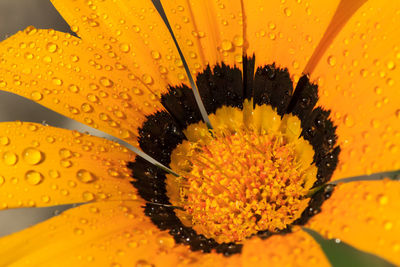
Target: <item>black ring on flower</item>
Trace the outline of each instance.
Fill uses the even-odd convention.
[[[237,107],[242,109],[244,100],[253,98],[254,105],[270,105],[277,110],[278,115],[291,114],[296,115],[301,121],[302,131],[301,136],[311,144],[314,150],[314,161],[318,169],[317,178],[314,187],[324,184],[329,181],[337,165],[340,148],[336,145],[337,137],[335,133],[336,128],[329,118],[330,112],[319,107],[314,108],[318,99],[318,86],[310,83],[307,76],[301,76],[295,91],[288,70],[277,68],[275,64],[258,67],[254,75],[255,56],[251,58],[243,57],[243,72],[237,68],[233,68],[222,63],[213,67],[208,66],[203,72],[198,74],[196,83],[206,110],[208,114],[215,113],[217,109],[223,106]],[[193,251],[211,252],[214,248],[218,253],[229,255],[241,252],[242,244],[226,243],[219,244],[215,240],[196,233],[192,228],[184,226],[174,212],[174,207],[165,206],[160,204],[171,205],[166,194],[166,172],[137,156],[135,162],[128,163],[128,167],[132,169],[135,180],[132,184],[137,188],[140,196],[148,202],[145,207],[145,214],[162,230],[168,230],[177,243],[188,244]],[[162,96],[161,101],[167,112],[158,112],[147,117],[147,120],[139,130],[139,145],[143,151],[163,164],[169,167],[171,152],[186,138],[182,131],[189,125],[203,120],[199,111],[191,89],[184,84],[180,86],[170,87],[168,93]],[[312,196],[309,205],[299,218],[291,225],[304,225],[311,217],[320,212],[320,207],[325,200],[330,197],[331,191],[321,190]],[[276,233],[261,231],[256,234],[261,238],[267,238],[274,234],[283,234],[291,231],[290,226]]]

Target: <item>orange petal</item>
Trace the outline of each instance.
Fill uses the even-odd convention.
[[[330,266],[329,262],[320,247],[311,236],[297,228],[295,228],[293,233],[282,235],[274,235],[265,240],[256,237],[249,240],[245,241],[243,251],[241,256],[243,267],[260,266]]]
[[[251,56],[254,52],[256,60],[255,67],[273,63],[275,62],[277,66],[288,69],[293,78],[297,82],[304,68],[323,35],[336,10],[340,0],[318,1],[320,0],[300,1],[273,1],[253,0],[244,2],[246,32],[245,39],[248,46],[247,55]]]
[[[180,58],[172,39],[163,21],[154,7],[151,0],[133,1],[69,1],[51,0],[52,3],[70,25],[72,30],[78,34],[84,40],[96,44],[98,48],[102,50],[106,53],[111,53],[124,65],[132,68],[136,78],[157,95],[162,92],[166,91],[168,84],[173,85],[179,84],[187,79],[183,66],[179,64]]]
[[[167,266],[189,265],[200,266],[208,266],[222,264],[226,265],[228,261],[233,264],[229,266],[238,266],[236,262],[237,256],[227,258],[220,254],[204,254],[200,252],[192,252],[187,246],[175,244],[174,238],[166,232],[158,230],[152,223],[148,217],[144,216],[140,203],[132,201],[130,202],[105,202],[88,204],[71,209],[45,222],[28,229],[0,239],[1,252],[0,265],[5,266],[129,266]]]
[[[145,119],[145,115],[149,115],[162,108],[158,97],[148,91],[141,82],[135,79],[127,66],[123,66],[114,58],[100,50],[71,35],[51,30],[39,30],[29,27],[24,32],[20,32],[0,44],[0,89],[21,95],[37,102],[64,115],[125,140],[136,146],[137,127],[141,125]]]
[[[132,199],[137,197],[135,188],[130,184],[131,178],[131,172],[126,167],[127,162],[133,160],[134,155],[118,144],[101,138],[86,135],[76,132],[33,123],[21,122],[2,122],[0,126],[0,166],[1,170],[0,183],[0,209],[39,206],[45,206],[101,200]]]
[[[319,105],[333,111],[331,116],[337,127],[338,142],[342,150],[339,157],[340,164],[333,176],[333,180],[346,177],[400,168],[400,111],[399,107],[400,65],[400,51],[398,29],[400,25],[400,2],[387,0],[388,1],[367,1],[349,21],[326,52],[311,75],[311,80],[317,80],[320,90],[320,96]]]
[[[244,43],[243,38],[243,21],[241,0],[227,0],[215,1],[211,0],[199,1],[173,0],[161,1],[172,29],[192,73],[195,74],[203,70],[209,64],[212,66],[223,61],[227,65],[233,66],[237,65],[238,68],[242,69],[242,63],[243,47]]]
[[[52,0],[52,3],[70,25],[72,30],[78,34],[84,40],[96,44],[99,49],[106,53],[113,54],[123,65],[133,68],[135,76],[151,90],[157,94],[161,92],[165,92],[168,84],[173,85],[179,84],[187,78],[183,67],[180,63],[180,58],[172,39],[163,21],[154,7],[151,0],[131,1],[86,1],[82,0],[74,1],[68,1]]]
[[[400,234],[400,185],[399,181],[387,180],[381,181],[366,181],[347,183],[337,186],[332,195],[322,206],[322,212],[311,219],[306,226],[315,230],[322,234],[328,238],[337,238],[359,249],[382,257],[396,264],[400,264],[400,242],[399,238]]]

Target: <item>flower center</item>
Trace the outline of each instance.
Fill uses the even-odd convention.
[[[269,105],[257,106],[254,110],[251,104],[246,101],[243,110],[231,107],[223,107],[209,117],[214,127],[211,133],[204,123],[191,124],[184,132],[188,138],[175,148],[171,156],[171,167],[180,177],[167,175],[167,193],[172,204],[184,208],[175,212],[185,226],[190,226],[198,233],[222,243],[239,242],[261,231],[277,232],[284,229],[301,216],[308,205],[310,198],[306,196],[316,180],[317,168],[312,164],[314,153],[311,145],[299,136],[301,132],[299,119],[292,115],[286,115],[281,118]]]

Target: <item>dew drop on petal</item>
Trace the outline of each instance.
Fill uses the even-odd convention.
[[[120,50],[125,53],[129,52],[130,48],[129,44],[121,43],[120,46]]]
[[[293,14],[292,13],[291,9],[287,8],[285,8],[284,11],[285,15],[289,17]]]
[[[59,153],[60,157],[64,159],[72,157],[72,152],[69,150],[65,148],[63,148],[59,150]]]
[[[64,159],[60,161],[60,165],[65,168],[68,168],[72,166],[72,162],[70,160],[66,160]]]
[[[234,40],[234,45],[240,47],[243,45],[244,41],[242,36],[235,36],[233,42]]]
[[[90,183],[96,180],[96,177],[90,172],[86,170],[82,169],[81,169],[77,172],[76,176],[78,180],[84,183]]]
[[[344,122],[347,127],[351,127],[354,126],[354,119],[351,117],[353,116],[347,115],[344,117]]]
[[[78,62],[79,61],[79,57],[76,55],[71,55],[70,57],[72,62]]]
[[[72,84],[68,87],[70,91],[74,93],[78,93],[80,90],[78,86],[73,84]]]
[[[86,191],[82,193],[82,196],[85,201],[90,201],[94,200],[95,196],[93,193]]]
[[[50,197],[46,195],[45,195],[41,197],[41,200],[45,203],[51,202],[50,201]]]
[[[329,56],[328,59],[328,64],[333,67],[334,66],[335,66],[337,61],[335,57],[333,56]]]
[[[56,170],[53,169],[49,170],[49,176],[52,178],[58,178],[60,177],[60,173]]]
[[[146,84],[151,84],[153,83],[153,79],[150,75],[144,74],[142,77],[143,82]]]
[[[100,84],[105,87],[112,87],[114,83],[113,82],[113,81],[105,77],[101,77],[103,78],[100,78]]]
[[[170,234],[165,233],[161,233],[161,234],[157,236],[157,242],[160,247],[161,248],[170,249],[174,247],[175,246],[175,242],[173,238]]]
[[[81,106],[82,111],[86,113],[89,113],[93,111],[93,107],[91,105],[87,103],[83,103]]]
[[[393,61],[389,61],[388,63],[387,61],[387,68],[390,70],[394,70],[396,66],[394,62]]]
[[[26,162],[31,165],[35,165],[39,163],[43,160],[43,155],[38,149],[29,147],[30,148],[26,148],[22,153],[22,157],[24,160]]]
[[[222,42],[222,46],[221,46],[223,51],[230,51],[233,47],[232,41],[231,43],[229,40],[225,40],[223,41]]]
[[[32,100],[37,101],[41,100],[43,97],[43,96],[40,92],[36,91],[33,91],[31,94],[31,96]]]
[[[84,231],[80,228],[76,228],[73,230],[74,234],[79,235],[85,234],[84,233]]]
[[[109,168],[108,170],[108,174],[113,177],[120,177],[121,175],[117,170],[113,168]]]
[[[385,221],[384,224],[384,229],[388,231],[392,229],[393,227],[393,223],[390,221]]]
[[[387,204],[389,200],[387,196],[382,194],[383,195],[379,195],[377,199],[379,204],[381,205],[385,205]]]
[[[5,136],[1,136],[3,137],[0,137],[0,144],[4,146],[8,145],[10,142],[9,138]]]
[[[36,185],[40,184],[43,180],[43,175],[37,171],[31,170],[25,174],[25,178],[28,183],[32,185]]]
[[[56,52],[58,48],[58,47],[55,43],[49,42],[46,47],[49,52],[52,53]]]
[[[56,77],[52,79],[52,81],[54,85],[61,86],[63,83],[64,82],[60,79]]]
[[[4,184],[5,183],[5,179],[4,176],[0,176],[0,186]]]
[[[18,160],[18,156],[15,153],[8,151],[3,154],[3,160],[6,165],[11,166],[16,164]]]
[[[88,94],[87,97],[88,100],[93,103],[98,103],[99,101],[99,99],[96,95],[92,94]]]
[[[161,56],[159,52],[158,51],[154,51],[154,49],[151,53],[152,58],[157,60],[160,59]]]

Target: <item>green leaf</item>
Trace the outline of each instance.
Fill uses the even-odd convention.
[[[370,266],[377,267],[391,267],[395,266],[395,265],[378,256],[372,254],[367,252],[362,251],[336,239],[329,240],[324,238],[316,232],[308,228],[303,227],[302,229],[313,237],[316,242],[320,245],[326,256],[330,262],[334,267],[344,267],[348,266],[351,267],[366,267]]]

